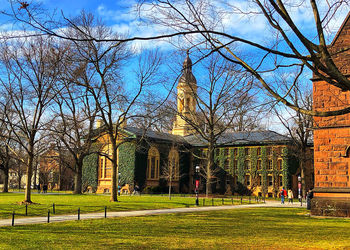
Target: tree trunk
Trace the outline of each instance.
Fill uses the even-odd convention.
[[[4,184],[3,191],[1,192],[5,193],[8,193],[9,181],[9,171],[8,166],[6,167],[5,168],[3,172],[4,172]]]
[[[206,169],[206,196],[208,199],[209,194],[213,193],[212,192],[211,183],[212,175],[211,175],[214,163],[214,150],[213,145],[210,141],[209,143],[208,146],[208,158]]]
[[[82,194],[82,167],[80,163],[80,161],[77,165],[77,171],[75,172],[74,179],[74,192],[72,193],[77,194]]]
[[[117,202],[118,200],[118,187],[119,177],[118,172],[117,155],[117,151],[116,142],[113,141],[112,144],[112,182],[110,202]]]
[[[25,198],[24,202],[27,203],[32,203],[31,198],[31,184],[33,161],[34,157],[33,156],[33,149],[34,149],[33,145],[30,145],[29,148],[29,152],[28,157],[29,157],[27,166],[26,171],[26,183],[25,194]]]

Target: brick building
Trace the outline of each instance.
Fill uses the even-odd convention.
[[[196,119],[196,100],[194,96],[197,89],[197,83],[192,71],[192,63],[188,55],[184,62],[184,69],[177,88],[177,113],[171,133],[162,133],[149,130],[145,131],[129,126],[125,123],[119,130],[118,143],[124,142],[118,147],[117,158],[119,169],[119,185],[127,184],[132,187],[137,184],[143,190],[158,192],[165,192],[168,182],[164,175],[165,170],[172,169],[173,176],[172,186],[175,191],[185,193],[194,191],[195,175],[194,169],[197,165],[204,169],[208,143],[195,132],[185,118],[190,119]],[[298,157],[293,152],[292,140],[288,137],[269,130],[262,131],[230,132],[223,133],[217,142],[215,152],[214,176],[210,181],[211,189],[214,193],[227,194],[237,193],[242,194],[251,194],[259,196],[274,197],[278,196],[279,192],[283,187],[292,189],[297,195],[297,177],[300,173]],[[83,185],[88,186],[100,193],[109,192],[111,188],[112,165],[110,159],[110,144],[102,126],[98,122],[96,132],[101,154],[91,154],[84,160],[83,179]],[[313,165],[312,158],[305,164],[309,167],[304,179],[309,188],[313,187]],[[206,192],[206,181],[202,173],[199,188],[200,192]]]
[[[350,217],[350,182],[349,178],[350,148],[350,113],[344,115],[325,117],[314,117],[314,149],[315,187],[314,198],[312,204],[312,214],[317,215],[325,215],[346,216]],[[329,111],[336,110],[350,106],[350,91],[343,91],[339,88],[318,79],[314,77],[313,82],[314,110],[321,111]],[[331,44],[329,48],[333,56],[333,60],[342,73],[347,76],[350,76],[350,51],[342,50],[350,47],[350,13],[349,13]]]

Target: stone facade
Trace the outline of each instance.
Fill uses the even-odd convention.
[[[314,146],[315,190],[311,213],[316,215],[350,216],[350,192],[349,167],[350,160],[349,156],[350,134],[350,114],[327,117],[314,117]],[[314,110],[321,111],[328,111],[337,110],[350,106],[350,91],[343,91],[339,88],[318,79],[313,79]],[[350,14],[349,14],[337,34],[330,46],[331,53],[334,54],[333,59],[335,63],[342,73],[346,75],[350,75],[350,50],[343,52],[342,49],[350,46]]]

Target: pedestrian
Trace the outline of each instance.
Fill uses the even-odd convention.
[[[48,186],[46,185],[48,184],[44,184],[43,187],[43,193],[47,193]]]
[[[289,203],[293,204],[293,197],[294,199],[293,193],[291,189],[289,189],[288,192],[288,205]]]
[[[284,204],[284,202],[286,195],[286,191],[284,187],[283,187],[280,193],[281,197],[281,204]]]
[[[36,185],[38,193],[40,193],[41,189],[40,184],[37,184],[37,187]]]

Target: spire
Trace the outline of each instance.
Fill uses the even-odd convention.
[[[192,62],[189,56],[189,48],[186,52],[187,55],[183,63],[182,75],[180,78],[179,82],[182,83],[192,84],[196,84],[196,80],[192,72]]]

